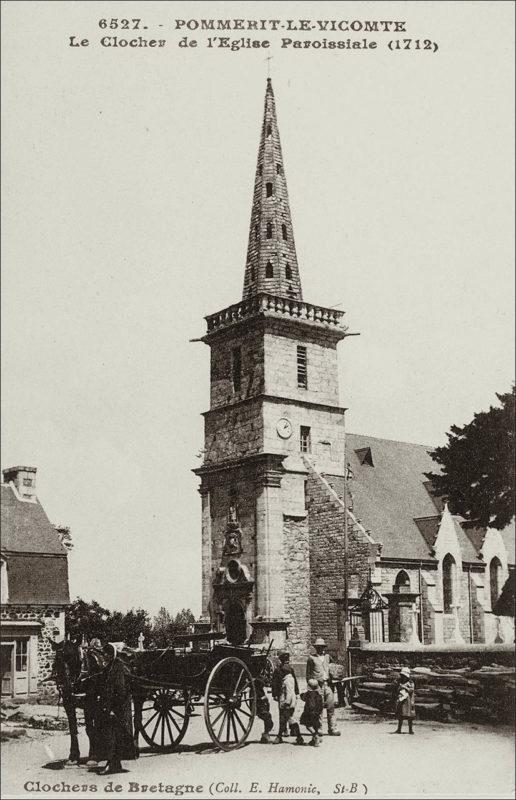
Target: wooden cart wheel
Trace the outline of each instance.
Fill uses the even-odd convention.
[[[191,710],[188,693],[184,690],[176,690],[165,688],[158,688],[149,697],[144,700],[142,708],[142,716],[139,731],[145,740],[154,750],[163,751],[170,751],[176,748],[183,738],[188,727]]]
[[[207,681],[204,700],[204,713],[206,725],[212,741],[221,749],[227,751],[241,747],[247,739],[250,733],[256,713],[256,694],[252,675],[244,662],[234,657],[228,657],[216,664]]]

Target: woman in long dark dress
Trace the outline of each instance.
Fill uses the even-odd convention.
[[[115,645],[109,644],[103,649],[108,661],[105,668],[100,695],[100,699],[104,723],[104,728],[107,763],[99,774],[108,774],[122,771],[121,759],[135,759],[135,751],[132,730],[130,679],[129,670],[117,656],[117,651]]]

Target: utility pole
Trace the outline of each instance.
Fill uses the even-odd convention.
[[[343,495],[344,509],[344,591],[343,618],[343,633],[345,661],[345,676],[349,676],[348,634],[348,594],[348,518],[347,481],[348,468],[347,463],[346,435],[345,416],[344,418],[344,445],[343,449],[344,453],[343,457],[344,465]]]

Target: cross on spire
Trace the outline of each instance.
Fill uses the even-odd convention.
[[[270,61],[272,60],[273,56],[268,56],[265,60],[267,63],[267,77],[270,78]]]
[[[263,292],[282,297],[303,300],[290,211],[288,194],[276,114],[274,94],[270,77],[267,77],[263,122],[257,161],[243,292],[243,299]],[[266,59],[269,66],[272,56]]]

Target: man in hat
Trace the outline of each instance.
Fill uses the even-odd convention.
[[[329,678],[329,672],[330,656],[326,652],[326,643],[322,637],[317,637],[314,643],[315,655],[309,655],[306,666],[306,677],[307,683],[311,680],[316,680],[320,688],[323,699],[324,707],[327,711],[328,734],[331,736],[340,736],[340,732],[336,729],[334,720],[335,706],[333,691],[330,685]],[[321,712],[321,728],[322,724],[323,711]]]

